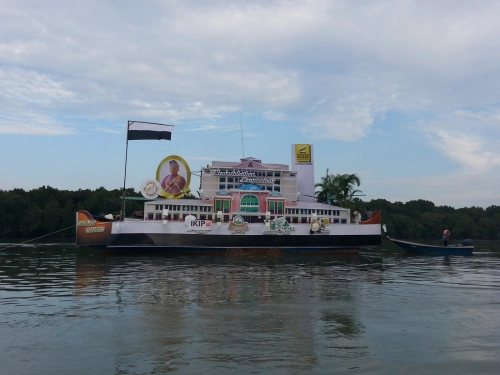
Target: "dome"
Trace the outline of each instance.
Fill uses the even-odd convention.
[[[247,190],[258,191],[262,191],[263,189],[259,186],[255,184],[250,184],[251,183],[247,184],[243,184],[241,185],[236,189],[241,190]]]

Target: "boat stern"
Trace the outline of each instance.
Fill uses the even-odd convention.
[[[112,238],[112,222],[101,221],[93,217],[88,211],[81,210],[76,213],[76,246],[104,246],[110,242]]]

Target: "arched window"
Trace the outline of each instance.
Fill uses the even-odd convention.
[[[246,194],[241,198],[240,203],[240,210],[246,212],[258,212],[259,210],[259,200],[257,196],[253,194]]]

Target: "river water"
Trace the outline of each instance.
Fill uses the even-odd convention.
[[[389,243],[349,256],[214,257],[120,256],[106,257],[96,249],[81,249],[69,244],[23,246],[0,250],[0,374],[198,374],[500,374],[500,242],[476,242],[476,253],[470,257],[453,256],[447,257],[406,255]]]

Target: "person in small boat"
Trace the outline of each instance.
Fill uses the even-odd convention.
[[[163,180],[161,184],[162,188],[168,193],[174,195],[178,195],[185,186],[186,182],[184,178],[178,174],[179,170],[179,164],[174,160],[169,161],[170,167],[170,175],[166,176]]]
[[[448,228],[443,231],[443,235],[442,239],[443,243],[444,246],[448,246],[448,242],[451,235],[451,232],[452,228]]]

